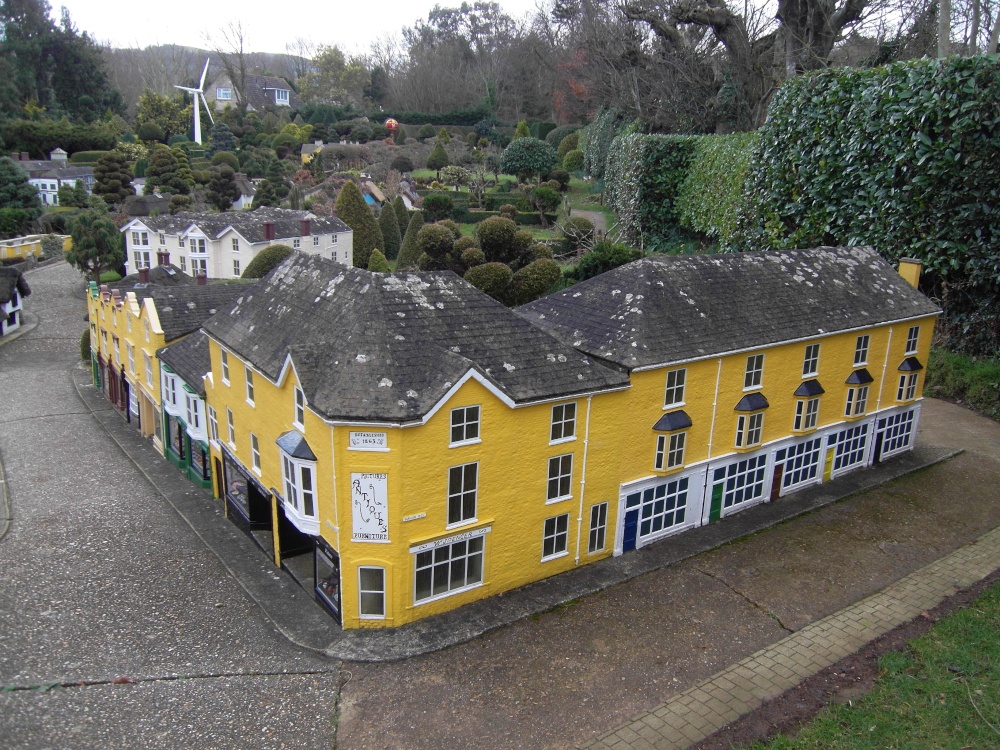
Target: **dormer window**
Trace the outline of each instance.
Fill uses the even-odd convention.
[[[285,89],[275,89],[275,100],[277,105],[282,106],[289,106],[289,90]]]
[[[232,98],[232,89],[228,87],[217,87],[216,94],[216,99],[223,101],[230,101]]]

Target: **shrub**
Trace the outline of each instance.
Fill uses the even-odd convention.
[[[447,267],[447,258],[453,249],[455,240],[454,236],[450,229],[440,224],[427,224],[417,234],[417,245],[420,253],[427,255],[432,263],[428,265],[421,265],[422,270],[439,270]]]
[[[80,352],[81,360],[88,362],[90,362],[92,357],[91,350],[90,330],[84,330],[80,340]]]
[[[435,129],[429,122],[420,127],[417,134],[417,140],[422,142],[428,138],[431,138],[435,136]]]
[[[596,179],[604,178],[608,154],[612,143],[616,137],[624,122],[622,114],[616,109],[602,107],[591,124],[587,128],[582,150],[585,156],[583,171]]]
[[[507,265],[497,262],[488,262],[469,268],[464,277],[467,282],[499,302],[505,302],[513,277],[513,273]]]
[[[573,132],[562,139],[557,147],[557,153],[560,160],[564,159],[567,153],[572,150],[577,150],[579,145],[579,132]]]
[[[444,147],[443,143],[439,140],[435,145],[427,159],[426,165],[428,169],[439,171],[450,163],[447,152]]]
[[[580,170],[583,168],[585,159],[583,150],[570,150],[565,156],[562,162],[563,168],[569,172],[575,172]]]
[[[384,243],[384,253],[386,258],[397,258],[400,248],[402,239],[397,216],[392,204],[386,203],[382,208],[378,220]]]
[[[213,155],[211,159],[211,164],[214,166],[218,166],[224,164],[232,168],[235,172],[240,170],[240,165],[238,157],[233,153],[226,151],[222,151]]]
[[[410,219],[402,243],[396,266],[397,271],[408,271],[417,269],[420,252],[417,242],[417,237],[424,224],[422,211],[415,211]]]
[[[162,127],[155,122],[149,121],[139,126],[136,134],[140,140],[151,142],[163,142],[165,138],[165,133]]]
[[[76,165],[92,165],[99,161],[101,157],[110,152],[108,151],[78,151],[69,157],[69,162]]]
[[[262,278],[278,265],[293,252],[292,248],[281,244],[275,244],[264,248],[253,258],[243,271],[241,278],[248,279],[255,279]]]
[[[541,140],[525,137],[512,141],[510,145],[505,148],[500,161],[500,170],[507,174],[518,175],[546,175],[556,166],[558,159],[555,149],[549,144]]]
[[[387,273],[391,271],[391,268],[385,256],[380,250],[376,248],[371,253],[368,265],[367,270],[380,273]]]
[[[462,262],[466,268],[471,268],[475,266],[481,265],[486,262],[485,255],[478,247],[467,247],[461,251],[460,256]],[[458,252],[458,243],[456,243],[455,251]]]
[[[563,252],[567,253],[575,251],[579,247],[588,245],[593,241],[595,228],[591,221],[583,217],[570,217],[564,221],[560,228],[562,235],[562,248]]]
[[[561,277],[561,270],[557,262],[548,258],[541,258],[530,263],[513,274],[510,294],[513,304],[520,305],[542,297],[552,289]]]
[[[994,358],[968,356],[934,346],[931,350],[927,371],[925,389],[928,395],[939,395],[949,399],[962,401],[993,419],[1000,419],[1000,359]]]
[[[355,267],[367,268],[371,251],[377,247],[382,250],[384,243],[380,228],[355,182],[347,181],[340,190],[334,205],[338,217],[353,230],[353,250]]]
[[[510,219],[503,217],[491,217],[477,224],[475,230],[475,236],[488,262],[508,263],[516,257],[516,250],[515,241],[518,230],[516,224]]]
[[[546,134],[545,141],[554,148],[558,148],[563,139],[572,134],[577,132],[582,126],[578,124],[573,125],[566,125],[557,127]]]
[[[572,271],[567,273],[574,281],[582,281],[643,257],[643,251],[618,243],[614,243],[608,240],[603,240],[596,243],[593,249],[582,257],[577,265]]]
[[[532,246],[533,259],[536,260],[546,258],[553,259],[554,255],[552,248],[548,245],[543,243],[537,243]]]
[[[552,181],[558,185],[553,188],[563,192],[568,188],[570,180],[570,173],[565,169],[561,167],[557,167],[548,174],[550,184]]]
[[[170,146],[191,142],[187,135],[178,133],[173,135],[168,139],[167,144]]]
[[[466,249],[478,247],[476,240],[472,237],[460,236],[455,239],[454,250],[457,255],[461,256]]]
[[[517,206],[508,203],[500,206],[499,213],[502,217],[512,220],[516,220],[518,212]]]
[[[390,162],[390,168],[401,173],[408,173],[414,171],[415,168],[412,159],[408,156],[404,154],[399,154]]]
[[[462,237],[461,227],[454,221],[449,219],[445,219],[437,222],[440,226],[443,226],[452,232],[453,236],[456,241]]]
[[[449,216],[454,207],[452,197],[444,193],[435,193],[425,197],[421,208],[427,213],[429,219],[433,221],[443,220]]]

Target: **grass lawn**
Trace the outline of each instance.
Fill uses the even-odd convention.
[[[115,271],[106,271],[101,273],[100,278],[100,283],[113,283],[119,281],[123,277]]]
[[[1000,747],[1000,585],[995,585],[967,607],[945,617],[924,636],[911,642],[907,651],[886,654],[881,660],[882,673],[875,688],[859,702],[825,708],[794,738],[779,737],[764,745],[758,743],[749,747],[758,750],[919,750],[932,749],[976,750]]]

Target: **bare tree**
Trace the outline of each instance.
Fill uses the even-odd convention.
[[[205,39],[212,47],[232,85],[234,97],[239,110],[245,113],[247,106],[247,82],[254,69],[254,55],[247,50],[247,36],[241,21],[237,20],[220,29],[216,38],[209,37]]]

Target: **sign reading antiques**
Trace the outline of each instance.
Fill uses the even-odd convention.
[[[371,473],[351,473],[351,484],[353,525],[352,541],[389,543],[387,519],[388,515],[387,474]]]
[[[351,431],[349,434],[349,450],[364,451],[384,452],[389,450],[387,443],[387,433],[383,432],[357,432]]]

